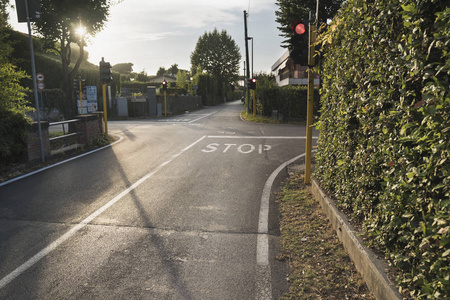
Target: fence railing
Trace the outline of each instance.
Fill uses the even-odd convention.
[[[73,120],[61,121],[57,122],[53,122],[49,123],[49,127],[53,126],[62,125],[63,133],[63,134],[64,135],[60,136],[49,138],[50,141],[66,138],[74,136],[81,134],[82,133],[77,132],[73,133],[68,133],[66,134],[65,124],[73,123],[81,121],[79,119],[75,119]]]

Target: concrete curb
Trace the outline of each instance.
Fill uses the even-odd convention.
[[[338,210],[335,205],[333,200],[326,196],[319,186],[318,182],[312,179],[312,193],[323,209],[340,239],[358,271],[362,276],[368,287],[376,299],[397,300],[402,298],[397,290],[397,287],[389,280],[385,271],[388,267],[385,263],[376,258],[373,252],[369,249],[363,246],[362,242],[358,235],[358,233],[348,221],[347,217]]]

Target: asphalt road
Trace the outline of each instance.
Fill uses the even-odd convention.
[[[170,118],[146,120],[109,122],[109,131],[124,138],[113,146],[0,187],[0,299],[275,299],[287,290],[287,265],[275,259],[279,249],[279,230],[277,209],[273,193],[286,176],[285,163],[305,152],[305,128],[301,126],[256,124],[241,120],[238,113],[244,108],[239,101]]]

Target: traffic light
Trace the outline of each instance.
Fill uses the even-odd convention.
[[[253,79],[249,79],[249,83],[248,85],[249,89],[255,90],[256,88],[256,78],[251,78]]]
[[[304,65],[308,65],[308,59],[309,37],[308,39],[309,32],[309,28],[308,21],[303,21],[297,20],[292,24],[291,29],[294,35],[291,39],[290,44],[290,57],[294,62],[296,64]]]
[[[79,84],[78,79],[73,79],[73,86],[75,93],[79,93]]]
[[[110,63],[109,62],[105,62],[103,58],[102,57],[102,61],[100,61],[100,75],[101,83],[103,84],[107,84],[111,82],[112,80],[112,73],[111,69],[112,67]]]
[[[166,91],[167,90],[167,86],[168,84],[166,80],[163,80],[162,85],[163,90]]]

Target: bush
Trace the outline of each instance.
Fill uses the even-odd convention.
[[[293,86],[291,85],[280,87],[274,81],[267,77],[263,76],[257,79],[256,97],[257,103],[257,107],[262,107],[258,113],[267,117],[271,116],[273,110],[283,113],[285,118],[294,118],[306,120],[307,112],[307,86]],[[319,99],[319,94],[317,89],[315,89],[314,102],[314,115],[318,117]]]
[[[44,89],[46,90],[42,91],[42,96],[44,107],[50,109],[55,108],[59,110],[62,114],[64,112],[65,104],[65,94],[63,90],[59,89]],[[34,91],[28,90],[26,96],[27,101],[28,100],[29,104],[31,107],[35,107]],[[38,95],[39,99],[41,102],[40,95]]]
[[[450,147],[449,47],[450,35],[450,9],[441,1],[408,1],[377,0],[370,2],[351,0],[345,3],[321,39],[324,45],[325,57],[322,77],[320,131],[315,175],[323,187],[334,194],[339,206],[350,211],[352,217],[362,221],[364,229],[374,246],[384,251],[392,264],[399,272],[397,281],[405,296],[416,298],[450,298],[450,278],[449,271],[450,239],[449,233],[450,181],[449,155]]]
[[[26,152],[27,147],[26,142],[27,133],[26,129],[29,121],[21,112],[6,110],[0,110],[0,136],[2,137],[0,140],[0,165],[9,165],[23,160],[27,153]]]

